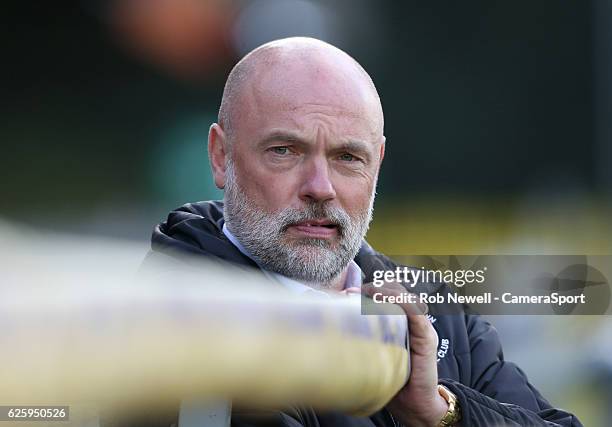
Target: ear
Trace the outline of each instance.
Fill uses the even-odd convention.
[[[380,146],[379,160],[379,164],[378,167],[380,168],[381,165],[384,158],[385,152],[385,148],[386,138],[383,134],[382,140]]]
[[[215,184],[217,188],[222,189],[225,187],[226,177],[226,162],[228,153],[227,148],[226,134],[223,130],[217,123],[213,123],[209,129],[208,142],[208,151],[210,164]]]

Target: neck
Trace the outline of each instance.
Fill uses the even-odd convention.
[[[338,292],[342,291],[346,282],[348,270],[347,266],[337,277],[330,282],[330,290],[332,290]]]

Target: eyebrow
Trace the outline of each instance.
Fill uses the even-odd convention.
[[[339,146],[334,148],[334,151],[346,151],[362,153],[367,154],[369,153],[368,144],[362,141],[358,140],[350,140],[340,144]]]
[[[258,142],[257,146],[263,146],[276,141],[281,141],[295,143],[300,143],[307,144],[307,141],[306,141],[297,135],[293,133],[285,131],[275,131],[270,134]]]
[[[310,145],[310,143],[302,138],[298,135],[287,131],[274,131],[256,144],[261,147],[266,145],[272,142],[279,141],[304,145]],[[365,141],[351,139],[347,141],[342,142],[331,150],[335,152],[346,151],[358,153],[365,156],[370,157],[370,152],[368,149],[368,145]]]

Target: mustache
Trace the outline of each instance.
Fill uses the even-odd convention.
[[[311,204],[302,209],[290,208],[285,209],[280,213],[278,218],[281,232],[285,232],[289,227],[297,223],[312,220],[326,220],[338,228],[340,234],[348,227],[350,226],[350,217],[343,209],[326,205],[316,204]]]

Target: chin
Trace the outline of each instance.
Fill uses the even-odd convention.
[[[305,248],[329,250],[334,250],[340,247],[340,241],[336,239],[314,238],[308,237],[293,237],[288,240],[287,245],[291,247],[291,249],[300,249]]]

